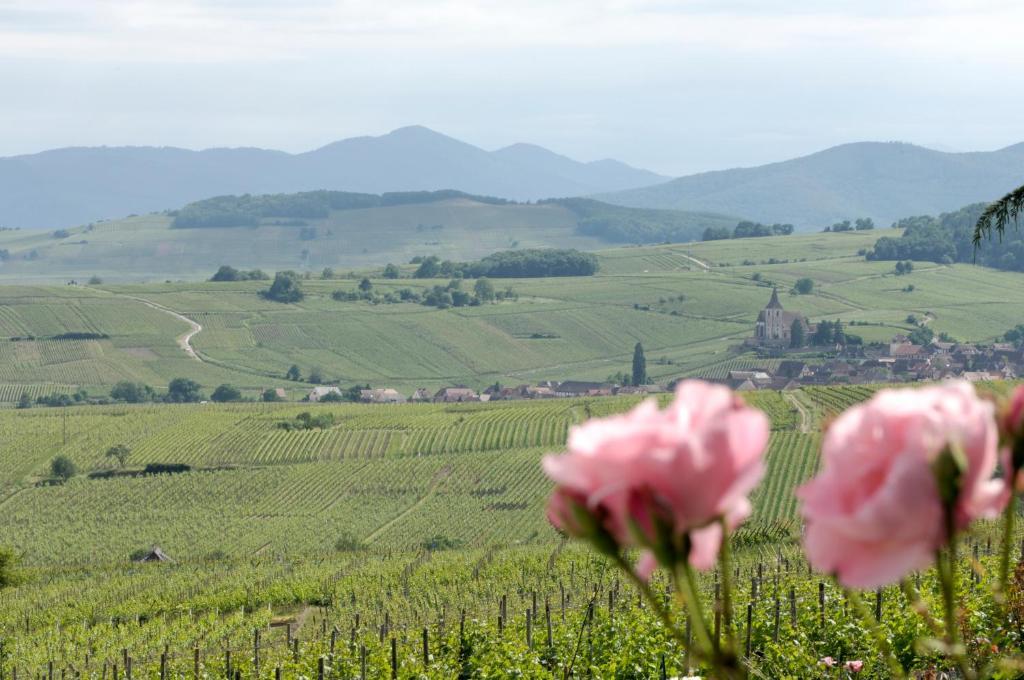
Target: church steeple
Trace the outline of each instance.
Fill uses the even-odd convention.
[[[773,288],[771,299],[766,308],[769,309],[782,309],[782,306],[778,298],[777,292],[777,288]]]

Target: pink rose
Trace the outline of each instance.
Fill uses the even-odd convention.
[[[830,427],[823,443],[823,468],[819,475],[797,490],[806,524],[804,543],[809,560],[818,570],[836,575],[840,582],[849,587],[869,588],[897,581],[911,571],[929,566],[937,550],[947,541],[943,503],[933,464],[952,446],[963,453],[962,470],[952,514],[958,530],[977,518],[995,516],[1008,499],[1004,482],[993,478],[997,460],[997,430],[991,403],[978,398],[969,382],[959,381],[921,389],[883,390],[869,401],[845,411]]]
[[[828,668],[831,668],[835,666],[835,661],[833,657],[829,656],[824,656],[818,662]]]
[[[845,662],[844,666],[845,670],[851,673],[858,673],[862,670],[864,665],[862,660],[853,660]]]
[[[750,514],[748,495],[763,475],[762,457],[769,435],[769,422],[761,411],[747,407],[727,388],[698,381],[685,381],[678,387],[675,401],[662,411],[650,400],[623,415],[590,421],[571,430],[567,455],[544,457],[544,470],[558,485],[548,513],[557,527],[573,534],[560,508],[566,495],[579,499],[621,547],[642,546],[653,550],[663,564],[684,549],[692,565],[705,569],[712,567],[722,539],[719,517],[733,527]],[[653,561],[643,560],[644,572],[648,571]]]
[[[1016,491],[1024,491],[1024,385],[1016,387],[1000,417],[1000,431],[1001,439],[1004,445],[1001,455],[1001,462],[1007,477],[1014,476],[1013,486]]]

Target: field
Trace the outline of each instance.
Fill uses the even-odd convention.
[[[286,677],[335,677],[403,678],[500,677],[561,677],[570,666],[598,677],[644,678],[684,671],[693,662],[638,603],[637,590],[589,552],[562,542],[543,517],[550,484],[539,471],[540,456],[563,447],[568,427],[588,416],[623,411],[637,399],[609,398],[484,404],[387,406],[270,404],[101,406],[0,411],[0,545],[14,545],[23,555],[27,583],[0,592],[0,674],[74,673],[96,678],[126,671],[126,661],[138,677],[194,677],[197,662],[200,677],[271,677],[278,667]],[[825,606],[793,542],[798,528],[793,489],[818,469],[819,418],[871,394],[871,388],[836,387],[748,395],[773,421],[765,479],[754,495],[754,516],[737,536],[742,601],[751,603],[750,633],[742,616],[737,633],[757,654],[756,666],[769,677],[813,677],[820,656],[871,659],[874,652],[839,592],[825,584]],[[305,410],[334,416],[334,424],[322,430],[288,431],[277,426]],[[49,460],[61,454],[72,458],[81,474],[62,485],[45,484]],[[884,593],[883,620],[905,627],[903,595],[895,588]],[[130,564],[129,556],[159,544],[175,563]],[[139,475],[149,463],[189,463],[193,471],[176,474]],[[124,470],[103,454],[118,442],[132,448]],[[972,538],[982,560],[992,553],[990,529]],[[883,667],[870,660],[866,677],[885,677]],[[710,599],[714,584],[709,574],[700,587]],[[89,471],[114,475],[88,479]]]
[[[304,280],[307,298],[295,306],[269,302],[257,295],[262,284],[192,282],[0,287],[0,403],[83,389],[98,396],[122,379],[164,388],[173,377],[191,377],[209,391],[229,382],[253,398],[261,388],[286,387],[285,403],[97,405],[0,410],[0,544],[17,548],[27,581],[0,592],[0,678],[48,676],[131,677],[271,677],[279,667],[284,677],[666,677],[685,674],[692,661],[639,604],[637,589],[583,549],[563,542],[543,516],[550,485],[539,469],[541,456],[562,449],[571,425],[632,407],[636,397],[387,406],[295,403],[311,385],[283,379],[289,365],[321,369],[330,381],[411,389],[463,383],[476,387],[554,379],[601,379],[628,368],[634,342],[644,343],[651,377],[662,382],[685,376],[724,377],[729,370],[777,367],[778,358],[759,358],[739,348],[776,283],[785,306],[818,319],[840,319],[869,342],[908,331],[910,314],[961,340],[993,340],[1024,314],[1018,275],[963,265],[944,267],[919,262],[912,275],[895,277],[889,264],[865,262],[856,252],[881,234],[812,235],[601,251],[602,272],[591,278],[496,280],[519,298],[495,304],[440,310],[417,305],[334,301],[333,290],[355,290],[358,278]],[[840,591],[809,572],[795,545],[800,526],[794,489],[817,470],[821,425],[843,409],[871,396],[879,386],[836,386],[744,394],[773,422],[765,478],[753,495],[754,515],[735,538],[742,598],[751,618],[738,617],[736,634],[762,677],[820,677],[819,657],[865,658],[865,677],[888,677]],[[882,593],[881,615],[902,652],[914,659],[904,594],[891,588]],[[980,564],[992,560],[994,527],[985,525],[970,539]],[[50,483],[49,463],[62,454],[78,467],[78,475],[63,484]],[[158,544],[176,562],[140,566],[129,558]],[[375,277],[372,285],[381,292],[442,282]],[[304,411],[333,418],[320,429],[286,429]],[[796,279],[807,276],[816,283],[810,296],[788,293]],[[190,466],[177,474],[143,474],[152,463]],[[132,450],[123,469],[105,452],[119,443]],[[709,573],[700,584],[710,606],[715,580]],[[925,598],[936,597],[930,573],[921,576]],[[926,655],[913,662],[918,669],[936,661]],[[656,591],[670,589],[659,575]]]
[[[26,231],[0,233],[0,247],[21,255],[36,252],[32,260],[14,258],[0,265],[0,280],[23,282],[62,282],[72,278],[83,282],[94,274],[111,281],[144,281],[187,280],[208,277],[230,252],[232,264],[249,268],[308,270],[318,272],[325,266],[347,269],[373,267],[389,260],[402,265],[415,255],[436,254],[446,259],[474,259],[498,250],[520,247],[572,247],[591,250],[606,244],[601,239],[576,234],[577,218],[567,209],[553,205],[490,205],[461,199],[434,203],[335,212],[329,218],[308,220],[308,226],[316,230],[315,236],[304,238],[299,226],[275,226],[193,229],[171,229],[171,218],[157,213],[71,229],[67,238],[53,238],[52,232]]]
[[[741,350],[740,343],[752,334],[755,318],[777,284],[785,306],[814,320],[838,319],[867,342],[883,342],[913,329],[907,318],[928,319],[932,330],[966,341],[993,341],[1024,315],[1024,297],[1017,274],[967,265],[941,266],[919,262],[911,275],[895,277],[890,263],[866,261],[856,253],[884,233],[819,234],[600,251],[601,272],[589,278],[495,280],[498,290],[511,287],[519,298],[499,303],[443,310],[417,305],[335,301],[330,293],[355,290],[357,278],[305,280],[306,300],[290,306],[260,299],[261,283],[163,283],[48,287],[0,286],[0,401],[13,402],[27,389],[31,396],[79,387],[100,395],[121,379],[163,387],[176,376],[192,378],[209,390],[227,381],[253,396],[266,387],[284,387],[292,400],[302,397],[310,386],[283,381],[284,372],[295,363],[305,372],[318,367],[329,382],[395,387],[405,392],[462,383],[480,389],[496,382],[512,385],[547,380],[603,380],[628,368],[634,343],[643,342],[652,379],[664,382],[683,376],[723,377],[732,368],[772,368],[777,360],[763,360]],[[372,279],[380,293],[423,288],[447,281]],[[189,357],[178,344],[190,326],[179,314],[203,327],[190,340],[200,360]],[[806,276],[816,282],[811,295],[789,294],[795,281]],[[64,333],[93,333],[96,339],[58,339]]]

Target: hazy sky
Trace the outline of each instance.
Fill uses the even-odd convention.
[[[383,133],[404,125],[421,124],[489,149],[525,140],[583,160],[613,157],[670,175],[779,160],[852,140],[903,140],[951,150],[989,150],[1024,140],[1024,3],[991,1],[805,0],[68,0],[0,0],[0,156],[70,145],[262,146],[300,152],[348,136]]]

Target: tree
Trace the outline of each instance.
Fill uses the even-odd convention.
[[[791,339],[790,344],[792,348],[799,348],[804,346],[805,342],[805,332],[803,322],[799,319],[795,319],[791,326]]]
[[[726,227],[707,227],[702,234],[702,240],[705,241],[724,240],[732,238],[732,232]]]
[[[278,395],[277,391],[274,389],[267,389],[262,392],[261,397],[261,401],[266,402],[278,402],[283,401],[282,397]]]
[[[218,386],[211,395],[211,400],[217,402],[224,402],[239,401],[243,398],[241,392],[236,388],[228,384],[223,384]]]
[[[474,291],[477,298],[482,302],[489,302],[494,300],[495,296],[495,292],[494,287],[490,280],[486,277],[479,277],[474,284]]]
[[[325,267],[321,273],[321,278],[326,280],[329,279],[333,279],[335,275],[333,268],[329,267]]]
[[[637,342],[634,348],[632,367],[632,372],[631,381],[633,385],[642,385],[647,384],[648,378],[646,371],[646,361],[643,347],[641,343]]]
[[[1001,238],[1004,233],[1006,226],[1011,223],[1018,225],[1018,220],[1024,210],[1024,185],[1008,193],[998,200],[986,207],[977,220],[975,224],[973,236],[973,244],[976,249],[981,245],[981,241],[985,238],[990,238],[994,230]]]
[[[261,295],[266,299],[284,303],[295,303],[304,299],[304,293],[302,290],[298,275],[293,271],[284,271],[275,273],[275,278],[269,289],[262,291]]]
[[[325,382],[322,369],[318,367],[313,367],[310,371],[308,375],[308,382],[316,384],[320,384]]]
[[[19,409],[26,409],[31,408],[32,404],[31,398],[27,392],[23,392],[20,397],[16,407]]]
[[[52,476],[62,481],[66,481],[77,474],[77,469],[74,463],[67,456],[61,455],[52,460],[50,468]]]
[[[118,462],[120,467],[124,467],[131,453],[131,448],[124,444],[118,444],[107,449],[106,456],[109,458],[115,458]]]
[[[436,278],[441,272],[440,261],[438,257],[434,256],[429,256],[422,259],[417,270],[414,274],[414,278]]]
[[[809,294],[813,291],[814,283],[812,279],[804,277],[797,280],[795,284],[794,289],[798,294],[805,295]]]
[[[111,397],[116,400],[123,401],[130,403],[140,403],[152,401],[155,395],[154,390],[147,385],[125,381],[120,381],[111,390]]]
[[[399,268],[395,265],[389,262],[384,269],[382,273],[383,278],[390,279],[396,279],[400,278],[401,273]]]
[[[364,277],[359,283],[358,286],[359,290],[365,293],[369,293],[373,288],[373,284],[369,279]]]
[[[855,220],[855,230],[859,231],[872,230],[875,228],[875,224],[871,218],[859,218]]]
[[[301,370],[299,366],[293,364],[286,373],[286,379],[293,381],[297,381],[301,380]]]
[[[203,397],[200,391],[201,386],[194,381],[184,378],[175,378],[170,383],[168,387],[167,401],[175,403],[192,403],[201,401]]]

